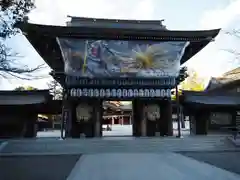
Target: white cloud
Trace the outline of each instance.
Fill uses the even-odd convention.
[[[234,43],[233,39],[225,35],[224,32],[220,32],[220,33],[214,42],[211,43],[191,59],[187,64],[197,70],[200,75],[205,76],[219,76],[226,71],[231,69],[238,64],[233,64],[233,57],[229,54],[222,50],[223,49],[232,47]],[[239,27],[240,13],[240,0],[232,1],[227,7],[221,9],[217,9],[205,12],[200,22],[200,29],[214,29],[219,28],[226,29],[230,27]]]
[[[135,3],[135,9],[133,9],[133,10],[130,17],[132,19],[137,19],[146,20],[153,19],[154,13],[154,3],[150,0],[141,0],[143,1],[139,1],[136,5]]]
[[[240,15],[240,0],[234,0],[236,1],[231,1],[229,5],[227,7],[219,9],[217,9],[205,12],[200,23],[200,28],[210,29],[215,28],[226,28],[234,19],[235,17]]]
[[[42,24],[64,25],[67,19],[67,15],[76,16],[87,17],[110,18],[133,19],[153,19],[153,12],[154,8],[152,0],[130,0],[132,1],[124,0],[115,0],[114,2],[111,0],[68,0],[69,1],[63,0],[36,0],[36,8],[30,14],[30,18],[31,22]]]

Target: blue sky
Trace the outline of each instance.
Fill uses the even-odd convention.
[[[86,0],[36,0],[36,8],[30,14],[30,21],[38,24],[59,25],[65,25],[67,15],[78,16],[91,17],[112,18],[131,19],[148,20],[153,19],[157,20],[161,19],[165,19],[164,23],[169,29],[186,30],[200,30],[218,28],[227,29],[236,28],[240,28],[240,0],[170,0]],[[235,39],[225,35],[224,33],[220,33],[216,40],[209,45],[190,60],[187,64],[190,68],[194,68],[199,74],[207,79],[211,76],[219,76],[224,72],[239,65],[232,56],[221,49],[239,47],[239,42]],[[22,63],[27,64],[33,67],[44,62],[42,58],[38,55],[24,36],[19,35],[8,40],[8,45],[23,56],[21,59]],[[47,82],[51,78],[44,78],[46,79],[31,81],[24,81],[13,79],[6,80],[0,79],[1,89],[12,89],[17,86],[22,85],[31,85],[37,88],[42,89],[47,88]],[[37,73],[46,76],[50,70],[49,68]]]

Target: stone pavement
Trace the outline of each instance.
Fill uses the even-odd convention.
[[[240,150],[236,147],[227,140],[226,136],[213,135],[211,136],[204,136],[186,137],[182,139],[177,138],[173,137],[161,138],[135,138],[131,137],[127,138],[103,138],[99,139],[95,138],[91,139],[72,139],[62,140],[50,139],[22,140],[14,140],[8,141],[6,145],[0,151],[1,155],[7,155],[20,154],[27,155],[34,154],[32,155],[41,154],[81,154],[104,153],[124,153],[153,152],[155,153],[169,151],[167,152],[184,151],[219,151]]]
[[[72,139],[60,140],[53,138],[12,140],[1,142],[0,157],[0,175],[5,174],[0,179],[7,180],[13,179],[17,176],[19,180],[37,180],[46,179],[56,180],[75,179],[81,177],[81,179],[88,178],[93,180],[98,179],[136,179],[134,178],[143,179],[167,179],[176,178],[185,179],[190,178],[213,179],[212,175],[218,179],[235,179],[240,177],[229,172],[198,162],[199,161],[204,161],[215,166],[234,172],[239,173],[240,169],[239,163],[240,149],[236,147],[228,141],[226,136],[212,135],[207,136],[191,136],[181,139],[173,137],[157,138],[114,137],[87,139]],[[224,151],[225,160],[219,158]],[[230,164],[232,166],[222,166],[224,165]],[[51,167],[57,167],[53,171]],[[230,156],[231,162],[227,161]],[[40,167],[40,171],[35,167]],[[198,161],[191,159],[196,158]],[[212,154],[217,155],[213,157]]]
[[[81,155],[45,155],[29,156],[25,155],[27,156],[4,156],[0,157],[0,180],[66,180],[70,173],[73,167],[74,167],[80,156]]]
[[[233,137],[231,137],[228,138],[230,141],[231,142],[237,147],[240,147],[240,137],[238,137],[234,139]]]
[[[225,152],[227,151],[221,152],[203,152],[200,151],[196,152],[180,152],[180,154],[194,159],[198,161],[207,163],[212,165],[226,170],[232,172],[236,173],[240,175],[240,160],[239,162],[240,156],[240,151],[231,151]]]
[[[185,157],[179,154],[173,153],[165,153],[163,152],[159,154],[145,153],[136,153],[132,154],[126,153],[116,153],[95,154],[83,155],[76,164],[72,171],[66,180],[114,180],[124,180],[128,179],[135,180],[157,180],[161,179],[174,180],[178,179],[181,180],[193,180],[191,179],[200,180],[208,180],[212,179],[225,180],[239,180],[240,176],[236,174],[227,171],[204,163],[199,162],[190,158]]]

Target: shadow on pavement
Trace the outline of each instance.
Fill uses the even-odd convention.
[[[81,155],[39,155],[35,156],[0,156],[0,175],[1,175],[0,179],[3,180],[64,180],[67,178],[75,164],[78,160],[80,156]]]
[[[184,155],[184,156],[192,158],[198,161],[201,161],[217,167],[220,168],[239,174],[240,174],[240,152],[238,151],[234,152],[181,152],[180,154]]]

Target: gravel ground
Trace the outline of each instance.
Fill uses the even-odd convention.
[[[216,167],[224,169],[235,173],[240,174],[240,151],[235,151],[237,152],[185,152],[179,153],[183,155],[194,159],[200,161],[216,166]]]
[[[70,173],[72,169],[77,161],[79,159],[80,155],[39,155],[37,156],[4,156],[0,157],[0,179],[3,180],[65,180]]]

